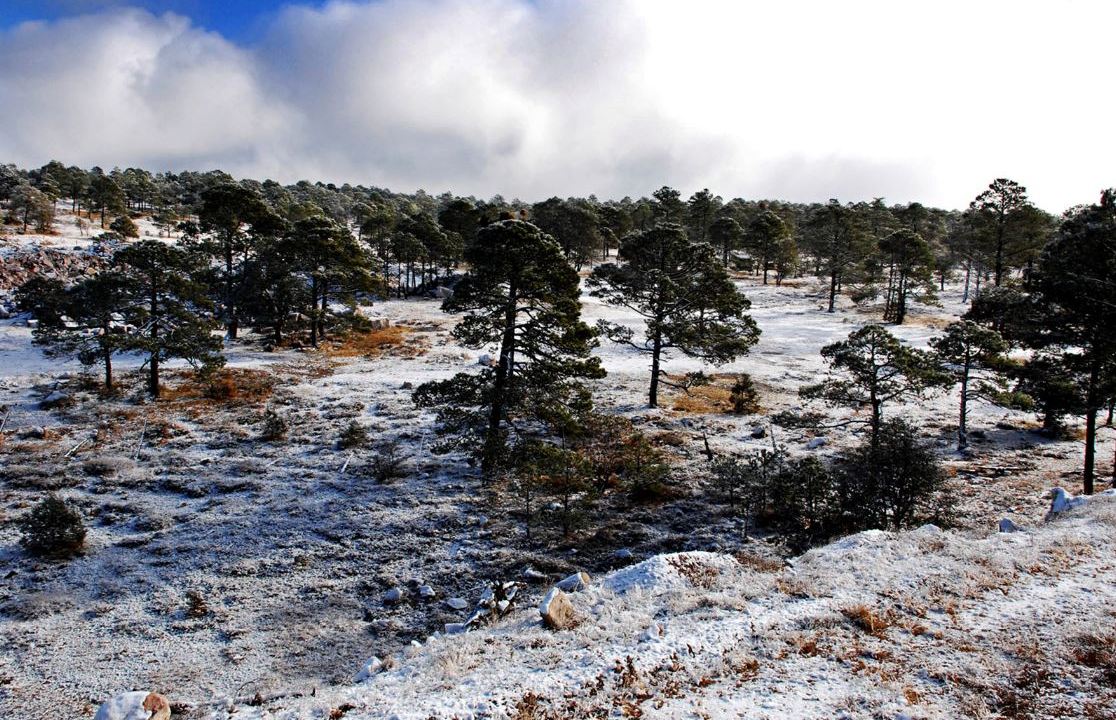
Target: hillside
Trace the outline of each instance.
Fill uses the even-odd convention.
[[[898,534],[868,531],[811,551],[781,569],[748,556],[696,552],[656,556],[598,579],[589,589],[570,595],[581,624],[557,633],[542,627],[534,607],[522,608],[491,628],[465,635],[435,637],[408,652],[363,683],[313,699],[275,698],[259,706],[214,713],[213,718],[442,718],[691,717],[808,718],[1109,717],[1116,698],[1116,637],[1112,630],[1116,592],[1116,499],[1102,496],[1085,507],[1028,530],[972,538],[928,526]]]

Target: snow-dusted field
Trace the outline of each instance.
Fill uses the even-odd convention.
[[[348,701],[365,717],[483,716],[511,712],[531,691],[542,697],[538,717],[580,717],[583,710],[540,714],[600,675],[603,688],[584,713],[652,688],[657,699],[637,702],[646,716],[689,717],[691,700],[712,717],[832,717],[967,716],[965,678],[991,677],[1030,636],[1049,651],[1044,633],[1068,634],[1102,619],[1115,578],[1111,567],[1112,512],[1101,511],[1038,533],[987,539],[1001,516],[1035,527],[1048,507],[1039,493],[1055,483],[1075,487],[1081,443],[1047,441],[1027,431],[1030,415],[976,406],[969,425],[988,431],[970,459],[951,454],[955,397],[946,393],[896,412],[916,419],[952,469],[959,532],[866,537],[801,558],[791,572],[740,564],[726,555],[692,556],[716,569],[710,588],[680,585],[660,552],[739,551],[770,559],[768,543],[744,540],[702,490],[703,434],[718,453],[768,445],[750,434],[761,418],[676,411],[670,394],[660,410],[646,410],[647,359],[605,340],[599,351],[610,374],[593,388],[600,407],[630,416],[650,433],[670,433],[689,497],[606,521],[608,531],[570,544],[527,547],[504,505],[484,488],[461,455],[434,453],[433,417],[413,408],[409,387],[475,366],[479,351],[457,347],[448,334],[454,322],[432,299],[377,303],[374,312],[407,329],[403,343],[366,358],[296,350],[266,353],[244,344],[229,348],[229,367],[275,382],[273,393],[226,403],[189,395],[155,404],[141,402],[140,384],[109,403],[82,389],[77,367],[43,359],[22,318],[0,321],[0,415],[8,412],[0,455],[0,718],[87,717],[102,699],[128,689],[156,690],[177,704],[176,717],[236,705],[242,718],[268,710],[315,718]],[[828,315],[811,280],[775,288],[741,278],[764,336],[751,354],[717,372],[750,372],[769,412],[798,407],[797,388],[821,376],[820,348],[874,318],[849,306]],[[594,573],[651,557],[639,572],[667,574],[648,587],[620,592],[621,574],[577,601],[588,619],[580,629],[558,636],[537,629],[528,608],[491,633],[444,638],[356,690],[339,691],[370,656],[390,657],[468,614],[445,604],[448,597],[474,602],[494,580],[523,580],[528,607],[556,578],[581,567]],[[90,528],[85,555],[61,565],[29,559],[20,551],[12,522],[49,488],[81,507]],[[373,445],[397,440],[407,460],[407,476],[381,485],[367,472],[372,450],[338,450],[337,435],[354,418],[368,428]],[[897,627],[878,639],[852,629],[839,610],[857,603],[886,606],[926,631]],[[950,289],[941,308],[920,308],[896,334],[920,347],[961,308],[958,291]],[[793,452],[831,453],[857,440],[850,430],[831,431],[822,450],[805,450],[812,433],[772,429]],[[264,409],[275,410],[291,424],[284,442],[259,439]],[[37,403],[57,382],[74,394],[73,407],[44,412]],[[585,318],[635,322],[585,296]],[[624,686],[610,667],[631,653],[639,678]],[[397,585],[408,589],[403,602],[385,606],[382,593]],[[697,370],[699,364],[676,356],[667,363],[670,373]],[[1072,619],[1062,627],[1041,618],[1056,607]],[[1112,457],[1111,432],[1106,430],[1099,457]],[[291,696],[313,692],[323,699],[299,705]],[[429,583],[437,597],[419,598],[413,588]],[[265,704],[247,710],[243,700],[258,696]],[[632,560],[615,559],[618,548],[631,550]],[[820,652],[801,650],[816,635]]]

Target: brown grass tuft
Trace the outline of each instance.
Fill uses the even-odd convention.
[[[375,358],[390,354],[395,355],[401,353],[408,356],[415,356],[422,353],[418,345],[412,345],[407,343],[410,328],[404,326],[395,325],[384,328],[365,332],[354,331],[349,333],[326,350],[328,355],[341,358],[352,357]]]

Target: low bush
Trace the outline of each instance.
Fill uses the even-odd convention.
[[[344,449],[348,449],[365,446],[368,441],[368,434],[367,429],[355,420],[352,420],[341,433],[337,442],[339,448]]]
[[[17,522],[22,536],[20,543],[30,554],[42,556],[68,556],[80,550],[84,542],[86,531],[81,514],[56,495],[50,494]]]

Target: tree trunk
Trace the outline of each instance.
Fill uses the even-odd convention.
[[[316,318],[317,312],[317,300],[319,289],[319,280],[313,277],[312,282],[311,309],[310,312],[311,336],[311,343],[314,348],[318,348],[318,336],[317,331],[318,327]]]
[[[112,354],[110,349],[103,350],[104,374],[104,382],[106,391],[112,392],[113,388],[113,376],[111,355]]]
[[[233,248],[231,238],[225,245],[225,292],[226,332],[229,340],[236,340],[238,333],[238,325],[237,310],[234,302],[233,279]]]
[[[157,400],[160,394],[159,381],[159,358],[160,348],[157,280],[153,275],[150,296],[151,328],[150,333],[152,348],[149,363],[149,394]]]
[[[1086,424],[1084,470],[1083,476],[1084,494],[1091,495],[1094,491],[1095,463],[1096,447],[1097,415],[1100,409],[1100,402],[1098,396],[1098,387],[1100,376],[1100,359],[1094,358],[1091,364],[1086,395]]]
[[[828,308],[827,313],[835,313],[835,300],[837,293],[837,278],[838,274],[835,268],[831,272]]]
[[[515,348],[515,327],[518,311],[518,291],[514,278],[509,285],[508,299],[505,306],[503,334],[501,340],[500,356],[495,375],[492,405],[490,409],[485,444],[485,451],[482,460],[482,470],[486,476],[490,475],[495,463],[495,454],[501,447],[500,428],[506,409],[506,395],[511,372]]]
[[[656,329],[653,341],[652,354],[651,382],[649,392],[649,408],[658,408],[658,394],[660,367],[660,358],[662,347],[662,336],[659,327],[659,321],[656,321]]]
[[[967,363],[963,368],[962,372],[960,390],[959,424],[958,433],[958,451],[962,452],[968,448],[967,419],[968,386],[969,380],[969,366]]]

